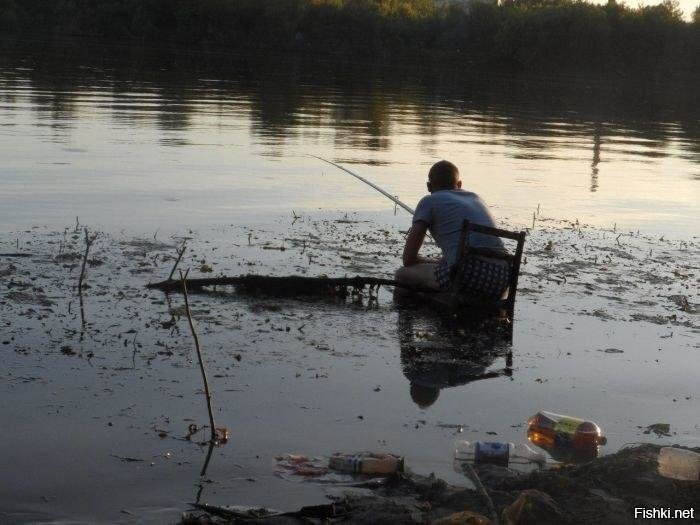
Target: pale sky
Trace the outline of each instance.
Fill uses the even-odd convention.
[[[690,20],[695,9],[700,4],[700,0],[679,0],[679,5],[684,12],[686,20]],[[657,5],[663,2],[660,0],[634,0],[626,1],[618,0],[618,3],[624,3],[630,7],[634,7],[640,5]],[[598,3],[607,3],[607,0],[594,0]]]

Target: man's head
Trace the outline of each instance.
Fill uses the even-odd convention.
[[[441,160],[433,165],[429,170],[427,187],[429,192],[431,193],[442,190],[449,190],[461,188],[462,184],[460,177],[458,168],[452,163],[445,160]]]

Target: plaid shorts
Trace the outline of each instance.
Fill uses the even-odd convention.
[[[466,295],[492,300],[499,300],[509,285],[510,272],[507,264],[500,262],[491,262],[478,257],[468,257],[465,263],[464,274],[462,281],[461,292]],[[446,291],[450,289],[454,269],[444,260],[435,267],[434,276],[441,290]]]

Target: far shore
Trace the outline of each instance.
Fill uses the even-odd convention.
[[[581,72],[663,79],[694,79],[700,69],[700,17],[696,9],[693,22],[687,22],[677,3],[670,1],[654,6],[633,7],[612,1],[605,5],[567,1],[509,0],[500,4],[483,1],[463,2],[434,2],[430,0],[409,0],[385,5],[367,0],[349,1],[274,0],[267,2],[203,2],[195,4],[184,0],[163,3],[116,2],[105,0],[58,3],[29,0],[4,3],[0,11],[0,29],[6,35],[45,41],[70,36],[90,37],[105,42],[142,46],[174,46],[178,50],[226,54],[248,51],[286,51],[319,57],[330,56],[408,63],[423,66],[442,61],[455,73],[486,69],[557,74]],[[99,55],[101,45],[90,49]]]

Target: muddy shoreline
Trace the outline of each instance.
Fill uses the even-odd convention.
[[[700,499],[700,482],[667,479],[657,473],[658,446],[646,444],[627,448],[583,465],[562,467],[525,474],[504,467],[485,465],[476,468],[494,503],[500,523],[513,524],[587,524],[591,523],[618,524],[636,523],[634,508],[654,509],[692,509],[697,513]],[[210,523],[252,523],[265,524],[326,523],[330,522],[391,524],[444,523],[489,524],[489,508],[476,490],[452,486],[433,476],[397,474],[377,489],[356,491],[351,489],[332,497],[334,507],[307,509],[307,514],[300,517],[289,516],[253,517],[256,512],[260,516],[266,513],[261,509],[228,513],[224,507],[183,513],[182,525]],[[674,520],[652,519],[648,523],[667,523]],[[322,510],[328,514],[324,519],[320,517]]]
[[[649,441],[698,447],[699,439],[693,416],[699,391],[692,372],[697,354],[698,242],[695,238],[676,240],[538,217],[528,237],[516,312],[514,343],[446,328],[431,312],[395,306],[389,290],[381,288],[375,301],[300,300],[240,294],[224,287],[192,295],[192,306],[211,374],[216,420],[231,430],[232,441],[214,450],[206,477],[199,476],[208,451],[195,440],[184,440],[190,425],[206,426],[206,411],[181,296],[147,289],[145,284],[166,279],[183,236],[190,238],[181,265],[199,277],[239,274],[390,277],[403,241],[402,231],[353,216],[327,214],[279,219],[277,227],[264,230],[234,226],[178,234],[141,236],[100,232],[88,258],[83,321],[75,291],[85,242],[82,227],[55,231],[41,226],[2,235],[0,251],[30,255],[0,258],[3,371],[3,441],[12,453],[2,455],[3,484],[11,488],[0,503],[2,520],[72,522],[158,522],[178,520],[185,504],[202,492],[202,500],[223,506],[235,502],[286,510],[328,502],[325,488],[288,482],[273,476],[272,457],[285,451],[320,454],[361,449],[389,450],[408,457],[417,476],[433,473],[450,485],[469,484],[450,468],[450,447],[455,438],[524,441],[524,421],[538,409],[558,410],[598,420],[610,439],[602,454],[612,454],[628,442]],[[670,423],[669,436],[645,435],[644,428],[653,423]],[[527,486],[503,480],[500,491],[521,491]],[[502,374],[507,351],[514,355],[512,374]],[[565,508],[542,480],[539,486]]]

